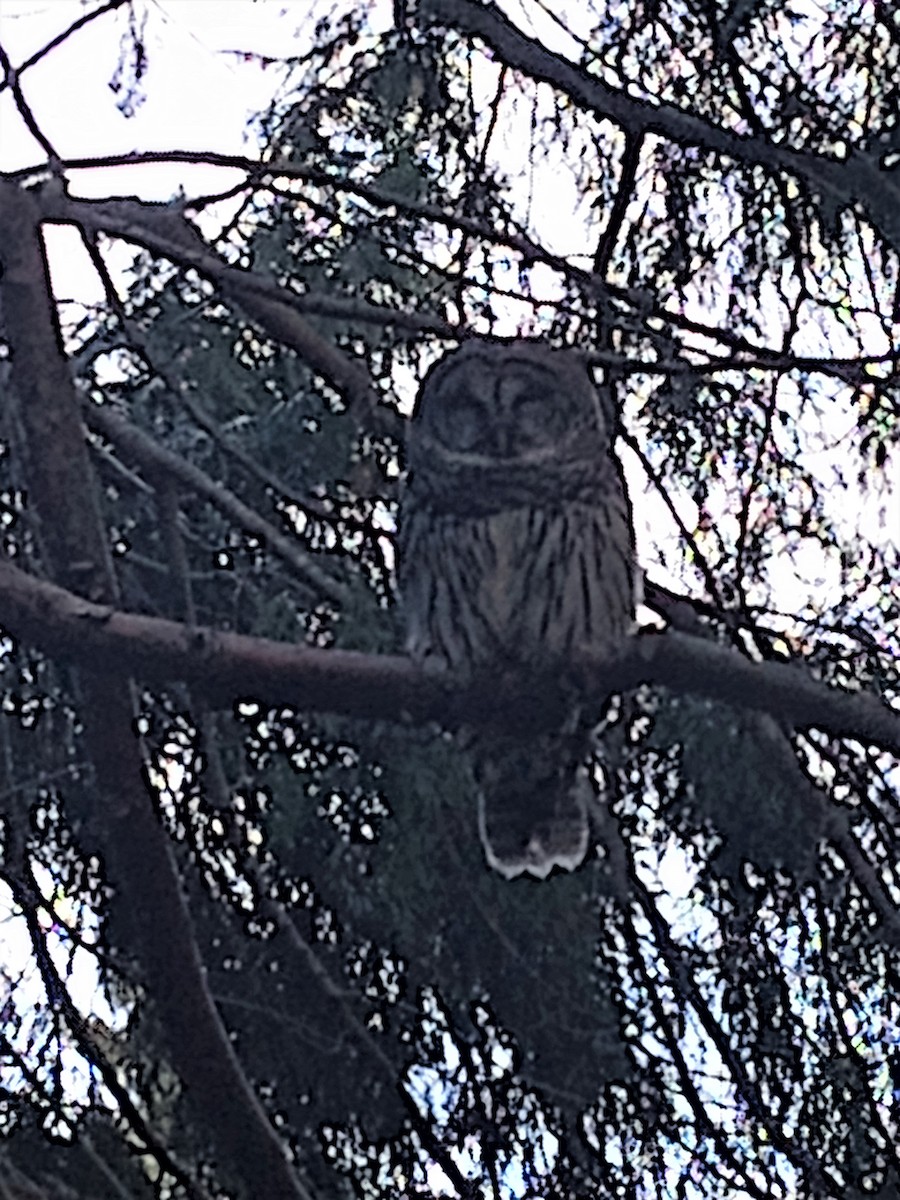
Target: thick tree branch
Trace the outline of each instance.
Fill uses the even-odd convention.
[[[871,693],[842,691],[819,680],[799,663],[751,662],[732,650],[688,634],[672,632],[638,641],[638,655],[646,657],[647,667],[644,681],[662,684],[677,692],[691,693],[721,700],[733,705],[767,712],[795,730],[816,726],[835,736],[858,737],[900,756],[900,715]],[[633,669],[640,676],[640,667]]]
[[[522,681],[476,683],[469,686],[419,669],[406,657],[312,648],[202,628],[192,629],[177,622],[117,611],[110,606],[92,603],[53,584],[34,579],[10,564],[0,564],[0,618],[11,633],[31,642],[50,655],[112,674],[132,674],[158,686],[181,680],[212,705],[228,709],[236,697],[251,696],[311,711],[329,711],[366,719],[440,721],[449,726],[488,720],[521,694]],[[736,651],[688,634],[669,632],[635,636],[622,657],[613,662],[584,655],[579,673],[582,690],[602,702],[610,693],[649,683],[771,713],[793,729],[816,726],[834,735],[859,737],[900,756],[900,716],[871,694],[843,692],[822,682],[799,666],[745,660]]]

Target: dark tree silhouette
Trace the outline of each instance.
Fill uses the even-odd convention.
[[[119,62],[82,61],[82,72],[105,72],[122,120],[165,78],[157,4],[95,2],[37,51],[12,50],[14,5],[0,15],[3,121],[25,123],[34,159],[0,173],[0,253],[4,387],[0,421],[0,662],[4,923],[0,1193],[26,1200],[113,1197],[527,1196],[848,1197],[897,1194],[898,1105],[900,504],[897,496],[900,27],[890,7],[845,0],[683,0],[500,7],[470,0],[334,6],[311,34],[294,30],[302,6],[284,6],[281,56],[233,46],[232,61],[271,72],[273,103],[250,127],[246,157],[179,148],[110,153],[98,128],[92,157],[55,132],[79,96],[51,86],[60,57],[103,29]],[[403,656],[394,553],[406,423],[424,370],[458,341],[489,335],[573,346],[613,399],[647,593],[639,630],[611,660],[583,659],[570,682],[596,717],[592,854],[576,873],[508,883],[483,864],[460,730],[506,728],[552,698],[528,672],[475,682],[420,670]],[[82,248],[87,301],[52,286],[53,249],[62,233]],[[123,194],[113,167],[171,172],[172,201]],[[215,169],[222,185],[200,196],[189,167]]]

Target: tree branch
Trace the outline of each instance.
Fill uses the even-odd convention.
[[[9,563],[0,563],[0,614],[10,633],[27,639],[51,656],[115,675],[132,674],[158,686],[181,680],[212,705],[228,709],[237,697],[253,696],[305,710],[334,712],[358,718],[441,722],[449,727],[464,723],[490,722],[507,705],[514,706],[528,680],[479,681],[469,684],[420,669],[406,657],[313,648],[204,628],[192,629],[178,622],[128,613],[90,602],[51,583],[37,580]],[[611,693],[650,683],[770,713],[795,730],[816,725],[832,735],[859,737],[900,756],[900,716],[872,694],[843,692],[818,680],[800,666],[747,660],[733,650],[685,633],[636,635],[616,661],[583,654],[577,676],[584,693],[602,702]]]
[[[103,201],[74,199],[46,189],[40,196],[44,218],[75,223],[86,232],[124,238],[185,267],[192,267],[226,293],[270,334],[292,348],[339,390],[361,421],[368,405],[370,425],[398,427],[394,411],[382,403],[362,366],[313,330],[301,313],[401,327],[446,338],[461,338],[467,332],[435,315],[408,313],[375,305],[361,298],[327,296],[320,293],[296,293],[253,270],[231,266],[212,251],[178,209],[129,197]],[[693,348],[692,360],[623,356],[622,352],[586,351],[588,361],[628,372],[645,371],[679,375],[700,374],[736,365],[744,369],[821,371],[855,386],[872,382],[872,368],[888,370],[895,364],[896,354],[821,358],[793,355],[753,343],[723,328],[714,328],[659,307],[647,292],[617,286],[549,251],[522,232],[494,228],[487,223],[428,204],[399,200],[371,185],[291,163],[262,163],[240,156],[172,150],[63,161],[62,170],[160,163],[204,163],[246,171],[248,186],[272,187],[272,178],[284,176],[349,193],[382,208],[433,223],[512,249],[528,262],[542,262],[601,302],[613,298],[643,320],[652,317],[669,328],[710,338],[728,350],[729,358],[716,358],[710,351],[702,362]]]
[[[282,533],[268,520],[194,465],[157,443],[153,438],[112,411],[108,405],[100,406],[86,400],[81,406],[86,424],[106,437],[126,459],[138,464],[152,483],[156,476],[162,475],[210,502],[238,526],[259,536],[268,547],[281,558],[318,597],[324,596],[338,603],[347,599],[348,588],[332,577],[298,543],[296,539]]]
[[[721,127],[702,117],[661,100],[651,101],[629,96],[520,32],[495,4],[462,0],[418,0],[414,16],[420,25],[444,25],[460,31],[465,37],[477,36],[495,51],[499,60],[563,91],[582,107],[613,120],[632,136],[652,133],[679,143],[697,145],[743,163],[764,165],[771,169],[781,169],[803,180],[813,192],[826,196],[834,207],[859,204],[888,240],[900,244],[900,172],[884,170],[879,153],[856,149],[848,151],[844,159],[831,158],[777,144],[765,136]]]
[[[400,421],[375,390],[365,364],[346,353],[317,332],[301,314],[303,298],[252,271],[229,265],[214,253],[187,219],[168,206],[143,203],[134,198],[96,202],[53,197],[42,208],[45,218],[73,222],[85,232],[123,237],[184,267],[192,267],[213,283],[274,338],[297,351],[303,361],[337,389],[361,424],[394,427]]]

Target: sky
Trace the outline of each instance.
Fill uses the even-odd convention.
[[[284,79],[280,69],[266,63],[264,56],[304,52],[317,21],[340,7],[329,0],[299,5],[277,0],[149,0],[144,34],[148,65],[140,86],[145,99],[129,117],[120,112],[112,86],[118,65],[119,41],[128,29],[126,9],[100,15],[22,75],[22,88],[36,120],[59,154],[66,159],[124,154],[137,150],[205,150],[258,158],[258,148],[248,140],[247,127],[252,116],[266,108]],[[190,196],[227,189],[238,177],[233,170],[200,165],[163,164],[71,172],[71,193],[88,197],[136,195],[145,200],[168,201],[182,186]],[[0,0],[0,43],[16,67],[84,15],[83,5],[75,0]],[[48,238],[55,294],[90,301],[100,299],[100,291],[77,235],[57,229]],[[10,91],[0,92],[0,170],[15,171],[42,164],[46,157],[15,108]],[[294,35],[285,47],[286,31]]]
[[[146,8],[147,69],[143,82],[147,99],[130,119],[118,112],[110,85],[116,73],[120,37],[127,29],[127,9],[102,15],[79,31],[22,76],[23,89],[43,129],[64,157],[122,153],[137,149],[171,149],[174,131],[182,148],[246,152],[242,134],[248,113],[265,105],[273,89],[273,72],[261,63],[227,51],[251,49],[263,54],[277,51],[276,36],[285,34],[284,4],[252,4],[244,0],[218,0],[214,3],[196,3],[191,0],[154,0]],[[5,0],[0,5],[0,39],[16,66],[81,16],[83,6],[71,0]],[[0,110],[3,134],[0,163],[5,171],[42,161],[44,156],[13,111],[11,96],[3,95]],[[133,192],[142,172],[134,172],[120,190]]]

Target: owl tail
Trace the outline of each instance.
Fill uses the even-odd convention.
[[[475,772],[479,790],[478,801],[479,833],[489,865],[508,879],[525,873],[544,879],[555,868],[572,871],[584,861],[589,842],[588,806],[593,792],[586,772],[576,756],[561,753],[560,736],[538,736],[530,740],[506,737],[494,738],[476,749]]]

